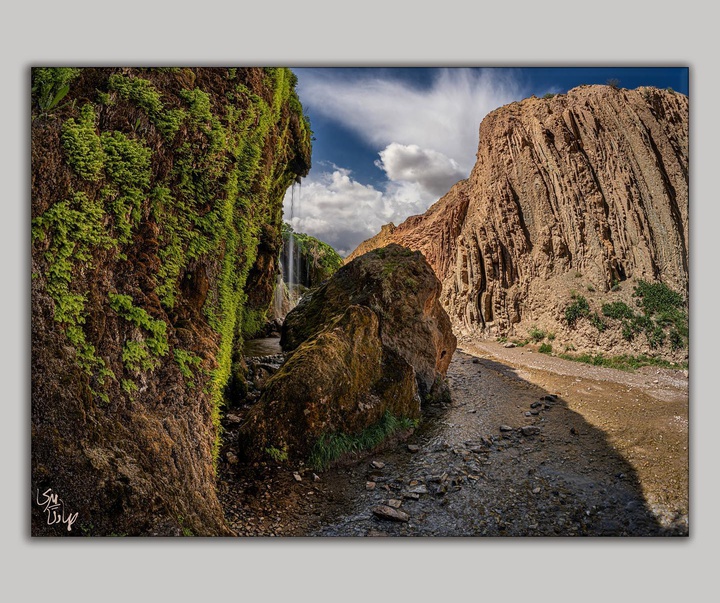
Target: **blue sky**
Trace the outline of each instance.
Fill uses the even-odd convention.
[[[330,68],[292,68],[298,77],[298,93],[314,131],[313,168],[294,195],[292,221],[289,192],[285,201],[285,218],[298,231],[310,234],[332,245],[343,257],[389,222],[400,223],[409,216],[423,212],[456,182],[468,176],[474,164],[478,143],[479,124],[487,113],[505,104],[531,96],[565,92],[581,84],[604,84],[615,78],[621,87],[630,89],[645,85],[669,88],[688,95],[688,68],[575,67],[493,68]]]

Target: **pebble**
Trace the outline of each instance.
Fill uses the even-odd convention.
[[[474,363],[472,364],[479,364],[479,359],[475,358],[474,358],[472,362]]]
[[[227,414],[225,417],[225,421],[230,424],[240,424],[243,420],[238,416],[234,414]]]
[[[313,473],[312,475],[313,477],[313,481],[317,482],[321,481],[321,479],[317,474]]]
[[[402,505],[402,501],[398,499],[389,499],[387,503],[387,505],[395,509],[399,509]]]
[[[420,446],[415,444],[408,444],[407,446],[407,450],[412,453],[416,453],[419,452],[420,448]]]
[[[231,452],[227,452],[226,456],[227,460],[230,464],[235,464],[238,462],[238,458],[234,453],[230,451]]]
[[[500,425],[499,430],[502,432],[508,432],[513,431],[513,428],[507,425]]]
[[[403,498],[414,500],[419,500],[420,496],[418,493],[412,492],[403,492],[402,494]]]
[[[510,342],[506,342],[503,347],[506,348],[515,348],[516,346],[514,343]]]
[[[293,472],[293,475],[294,479],[298,482],[302,482],[302,478],[300,474],[297,472]]]
[[[521,431],[523,435],[528,436],[532,435],[536,435],[540,433],[540,428],[536,426],[531,425],[529,426],[525,426],[521,428]]]
[[[381,519],[400,522],[409,522],[409,515],[402,511],[386,505],[379,505],[372,510],[375,516]]]
[[[537,487],[532,490],[533,495],[534,494],[539,494],[541,490],[540,487]]]
[[[530,408],[534,409],[542,405],[542,402],[540,401],[534,401],[530,406]]]
[[[371,481],[367,481],[369,482],[366,482],[366,490],[370,491],[374,490],[376,486],[376,482]]]
[[[421,494],[427,494],[428,492],[427,486],[423,484],[419,484],[408,489],[407,491],[408,493],[420,495]]]
[[[385,463],[381,461],[373,460],[371,463],[372,467],[377,469],[381,469],[385,467]]]

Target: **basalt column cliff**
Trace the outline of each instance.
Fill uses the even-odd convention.
[[[460,182],[423,215],[411,217],[398,227],[389,224],[376,237],[362,244],[353,256],[392,241],[423,252],[443,284],[443,301],[457,334],[522,335],[532,324],[555,331],[569,344],[585,348],[622,350],[631,344],[610,330],[588,328],[582,325],[568,325],[562,312],[572,300],[587,295],[591,309],[609,300],[611,293],[631,305],[633,286],[640,281],[661,281],[688,301],[688,97],[671,91],[648,88],[628,90],[605,86],[583,86],[550,98],[531,98],[502,107],[488,115],[480,125],[478,159],[468,179]]]
[[[232,364],[242,341],[266,314],[272,302],[282,238],[282,199],[289,185],[309,172],[311,133],[295,91],[296,77],[287,69],[233,68],[98,69],[40,68],[32,71],[32,451],[32,535],[229,535],[216,494],[214,462],[219,445],[223,393],[235,371]],[[66,521],[58,525],[44,502],[49,495],[60,500]]]

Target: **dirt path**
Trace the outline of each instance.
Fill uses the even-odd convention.
[[[297,467],[299,480],[290,471],[259,465],[254,467],[222,466],[221,494],[229,519],[239,535],[379,536],[386,535],[428,536],[687,535],[688,491],[688,381],[682,372],[666,370],[630,373],[579,364],[540,354],[528,348],[507,349],[494,342],[461,342],[448,373],[453,402],[446,408],[429,408],[422,426],[404,443],[396,444],[349,467],[334,469],[317,476],[304,467]],[[396,520],[378,517],[379,506],[389,507]]]

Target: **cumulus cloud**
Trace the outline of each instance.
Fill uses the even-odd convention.
[[[386,172],[388,179],[395,182],[417,183],[425,197],[429,196],[437,199],[449,190],[452,185],[468,175],[458,164],[457,161],[437,151],[430,149],[423,149],[417,145],[405,145],[393,142],[379,153],[381,159],[374,163]]]
[[[350,80],[334,77],[333,70],[310,70],[303,72],[299,88],[303,103],[311,106],[314,111],[336,120],[355,132],[365,141],[381,149],[393,143],[404,145],[416,145],[424,149],[432,149],[454,160],[467,176],[473,165],[478,143],[479,124],[489,111],[522,97],[522,90],[510,71],[493,69],[441,69],[430,87],[418,88],[396,79],[385,79],[371,75]]]

